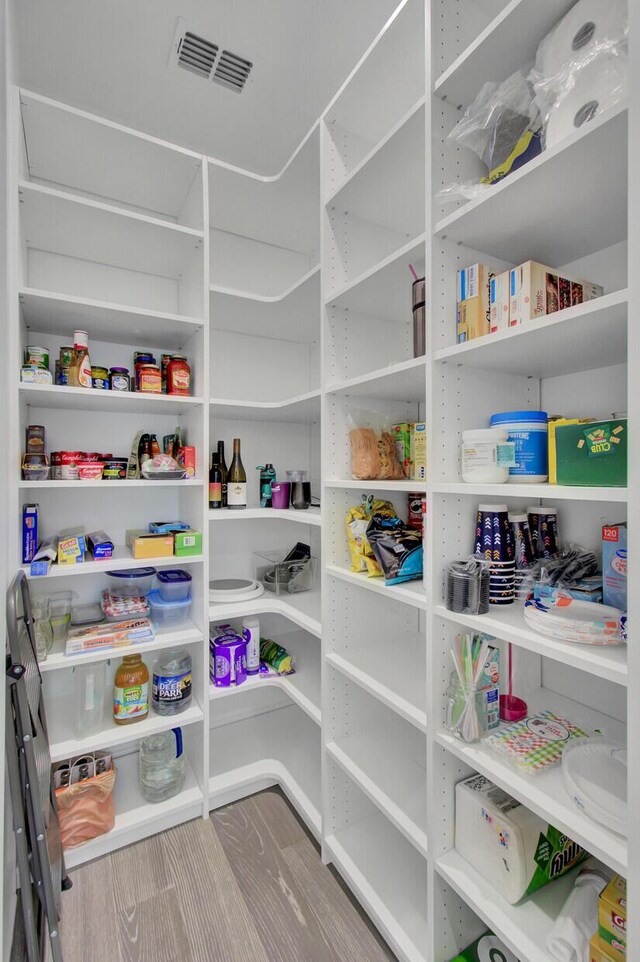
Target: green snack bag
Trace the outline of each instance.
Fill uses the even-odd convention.
[[[295,669],[293,663],[293,658],[287,651],[275,642],[269,639],[260,639],[260,656],[263,661],[274,669],[279,674],[289,674],[294,673]]]

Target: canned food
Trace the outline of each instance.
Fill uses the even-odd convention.
[[[69,451],[62,451],[60,454],[60,474],[59,476],[61,480],[78,480],[78,462],[84,459],[84,455],[78,451],[73,452]]]
[[[48,349],[38,346],[30,345],[25,348],[24,355],[24,365],[33,366],[43,369],[49,370],[49,353]]]
[[[408,494],[408,514],[407,521],[408,525],[422,531],[423,523],[423,496],[421,492],[413,492]]]
[[[61,452],[52,452],[50,456],[51,472],[51,480],[59,480],[60,478]]]
[[[92,383],[93,389],[98,389],[109,390],[110,386],[109,381],[109,374],[107,368],[98,366],[92,366],[91,371]]]
[[[127,368],[119,367],[111,367],[109,374],[110,389],[114,391],[130,391],[130,385],[129,372]]]
[[[128,461],[126,458],[105,458],[103,462],[103,478],[105,481],[112,480],[126,480]]]
[[[102,462],[92,461],[79,461],[77,465],[78,479],[81,480],[101,480],[103,476],[103,472],[104,466]]]

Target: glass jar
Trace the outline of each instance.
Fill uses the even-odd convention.
[[[129,370],[125,367],[111,367],[109,373],[109,383],[111,391],[130,391]]]
[[[53,631],[50,620],[49,604],[48,599],[43,599],[31,598],[31,610],[34,626],[34,632],[36,644],[36,652],[38,661],[45,661],[48,653],[51,649],[53,644]]]
[[[155,712],[161,715],[172,715],[181,713],[189,707],[192,696],[192,658],[186,649],[171,649],[160,653],[153,666],[152,705]]]
[[[185,779],[185,764],[181,728],[175,728],[170,731],[152,735],[141,740],[139,755],[139,782],[141,793],[147,802],[159,803],[178,794],[182,789]]]
[[[487,700],[487,693],[485,689],[477,687],[473,688],[469,697],[460,684],[457,672],[452,671],[449,686],[446,693],[447,700],[446,711],[446,727],[465,742],[476,742],[488,731]]]
[[[172,355],[167,366],[167,394],[171,395],[186,396],[190,396],[190,392],[191,370],[186,358],[180,355]]]

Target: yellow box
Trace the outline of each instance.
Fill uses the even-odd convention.
[[[606,942],[602,940],[597,932],[592,938],[589,945],[589,962],[615,962],[614,956],[609,953],[609,948]]]
[[[412,425],[411,436],[411,480],[418,481],[426,481],[427,443],[426,426],[425,422],[418,422]]]
[[[85,534],[83,529],[79,528],[75,528],[60,532],[58,539],[58,555],[57,560],[59,565],[74,564],[83,563],[87,547]]]
[[[599,929],[598,934],[602,943],[612,962],[626,962],[626,932],[627,918],[626,881],[621,875],[614,875],[600,895],[599,899],[598,914]]]
[[[458,303],[457,312],[457,340],[459,344],[490,333],[490,310],[488,297],[483,293],[477,296]]]
[[[135,559],[146,559],[166,557],[172,557],[174,553],[174,542],[172,534],[151,534],[142,530],[127,530],[126,535],[126,544]]]

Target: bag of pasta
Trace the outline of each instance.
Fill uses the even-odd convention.
[[[394,517],[396,513],[394,506],[388,501],[374,499],[373,495],[363,495],[361,504],[347,511],[346,520],[347,537],[351,561],[351,570],[355,572],[366,572],[368,577],[382,577],[382,570],[375,557],[366,536],[366,531],[374,513],[386,517]]]
[[[351,427],[349,433],[352,477],[356,480],[400,480],[405,478],[404,469],[398,458],[394,437],[390,430],[390,425],[383,425],[376,414],[363,413],[350,418]]]

